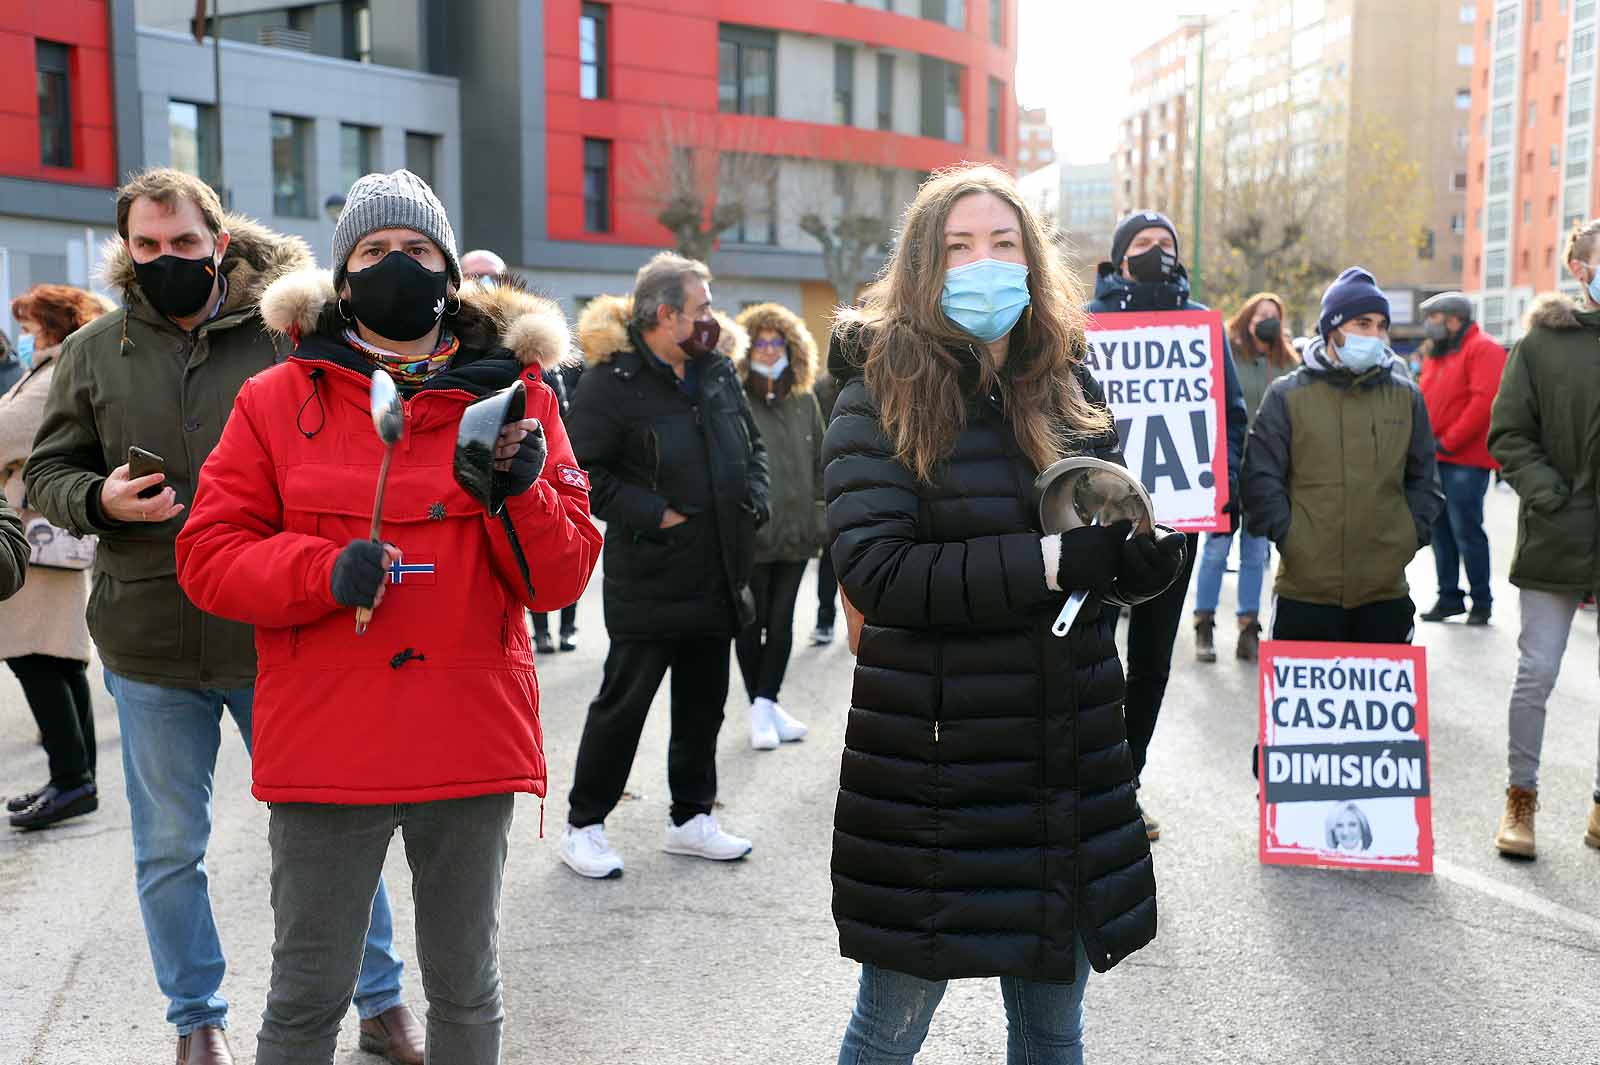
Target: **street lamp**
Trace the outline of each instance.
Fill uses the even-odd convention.
[[[1204,115],[1204,91],[1206,32],[1208,20],[1205,14],[1179,16],[1180,25],[1198,25],[1199,31],[1198,40],[1199,48],[1197,64],[1194,172],[1193,178],[1192,251],[1189,266],[1192,293],[1198,297],[1201,287],[1202,233],[1202,194]]]
[[[346,203],[346,196],[336,193],[328,196],[324,201],[323,207],[326,215],[330,221],[336,224],[341,213]]]

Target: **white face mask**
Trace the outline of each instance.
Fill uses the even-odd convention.
[[[780,377],[789,366],[789,360],[786,355],[780,357],[777,361],[769,365],[753,360],[750,363],[752,370],[769,379],[775,380]]]

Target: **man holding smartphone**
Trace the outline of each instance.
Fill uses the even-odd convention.
[[[174,548],[202,465],[217,443],[242,383],[280,359],[256,306],[264,289],[279,276],[314,265],[308,245],[223,210],[211,187],[180,171],[160,167],[134,175],[116,196],[119,242],[109,246],[105,274],[125,305],[75,332],[63,344],[40,430],[23,474],[29,502],[57,526],[99,539],[87,620],[118,710],[139,900],[159,986],[170,1001],[166,1019],[178,1029],[177,1065],[232,1062],[226,1038],[229,1005],[219,992],[226,965],[210,903],[205,858],[211,828],[213,776],[225,707],[250,746],[256,663],[253,629],[200,612],[178,586]],[[393,1062],[423,1062],[422,1027],[402,1001],[388,897],[379,886],[355,998],[365,1046],[379,1047]]]

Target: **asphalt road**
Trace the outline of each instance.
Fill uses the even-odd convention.
[[[1246,764],[1255,729],[1255,671],[1231,659],[1231,632],[1218,665],[1195,665],[1187,625],[1145,779],[1145,801],[1165,830],[1155,847],[1161,920],[1156,942],[1088,986],[1086,1039],[1090,1061],[1158,1063],[1587,1063],[1600,1061],[1600,1030],[1592,997],[1600,974],[1600,853],[1581,845],[1595,769],[1597,712],[1595,615],[1582,614],[1549,712],[1538,862],[1513,865],[1489,845],[1503,800],[1505,705],[1516,661],[1516,595],[1503,580],[1514,536],[1514,497],[1490,493],[1499,603],[1493,627],[1423,626],[1430,667],[1437,874],[1431,877],[1269,868],[1257,864],[1255,789]],[[651,718],[625,801],[607,827],[629,866],[620,881],[584,882],[558,863],[555,849],[579,733],[606,646],[596,584],[579,609],[581,650],[540,664],[551,785],[543,839],[538,800],[519,799],[502,923],[507,1063],[832,1063],[855,991],[856,966],[838,957],[827,877],[833,799],[851,676],[846,648],[797,646],[783,703],[813,728],[808,741],[765,754],[748,749],[744,708],[731,698],[720,757],[724,823],[757,844],[750,860],[726,867],[660,852],[666,805],[664,698]],[[31,836],[0,830],[0,1064],[169,1063],[173,1051],[136,907],[114,705],[96,682],[104,806],[93,818]],[[230,725],[216,775],[216,828],[207,864],[230,967],[223,993],[235,1004],[232,1034],[240,1062],[251,1062],[271,950],[265,809],[248,796],[248,761]],[[951,986],[920,1060],[928,1065],[1004,1061],[1005,1023],[996,982],[966,981]],[[43,757],[19,690],[8,673],[0,674],[0,791],[15,792],[43,777]],[[408,871],[398,843],[387,865],[403,956],[414,959]],[[1425,608],[1435,587],[1426,551],[1412,568],[1415,599]],[[376,1063],[356,1049],[351,1015],[337,1061]],[[798,629],[809,632],[813,602],[808,578]],[[407,995],[421,1009],[421,985],[408,968]]]

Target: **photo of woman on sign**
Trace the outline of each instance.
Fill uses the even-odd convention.
[[[1327,846],[1332,850],[1351,852],[1370,850],[1373,840],[1371,825],[1366,815],[1354,802],[1346,802],[1335,807],[1328,817],[1326,824]]]

